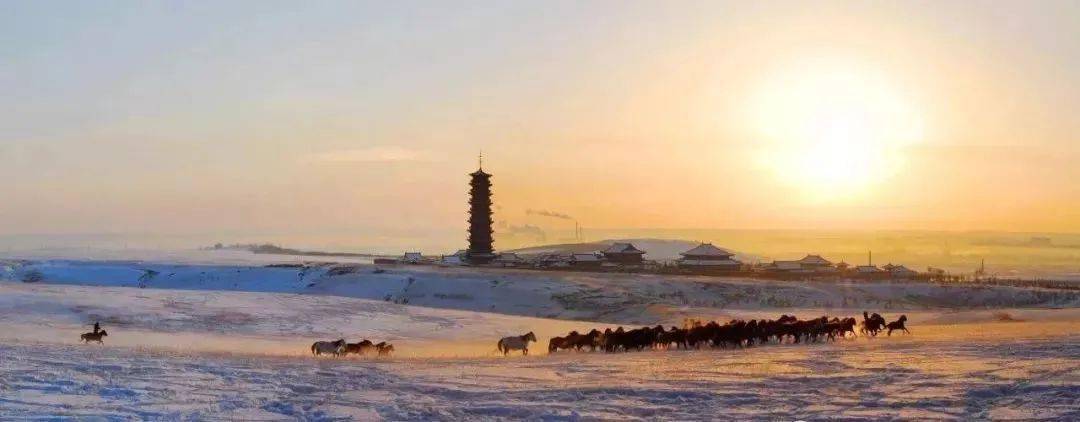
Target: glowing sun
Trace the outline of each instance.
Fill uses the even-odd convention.
[[[922,123],[907,99],[879,72],[860,63],[811,61],[788,67],[769,76],[759,91],[752,108],[754,130],[764,138],[759,162],[785,182],[794,185],[811,198],[833,198],[852,195],[869,188],[899,170],[903,162],[903,147],[922,138]]]

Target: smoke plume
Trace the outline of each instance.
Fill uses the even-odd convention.
[[[574,220],[571,216],[566,214],[553,211],[527,209],[526,212],[527,215],[535,215],[549,217],[566,220]]]

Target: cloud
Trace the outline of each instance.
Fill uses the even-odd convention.
[[[378,146],[366,148],[334,151],[311,154],[305,157],[304,161],[311,163],[385,163],[408,162],[433,162],[438,161],[437,157],[429,151],[412,149],[394,146]]]
[[[527,215],[536,215],[549,217],[567,220],[574,220],[570,215],[553,211],[527,209],[526,212]]]

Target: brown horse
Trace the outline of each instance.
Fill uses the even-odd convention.
[[[374,344],[369,340],[364,339],[358,343],[346,343],[344,353],[344,355],[353,354],[360,355],[362,356],[375,349]]]
[[[861,329],[862,333],[871,336],[875,336],[885,327],[886,323],[885,319],[876,313],[869,315],[865,310],[863,313],[864,318]]]
[[[896,321],[886,324],[885,328],[888,330],[887,335],[891,336],[891,332],[895,330],[901,330],[908,334],[912,333],[905,327],[905,323],[907,319],[906,315],[901,315],[899,319]]]
[[[381,342],[373,346],[376,348],[378,356],[390,356],[394,351],[394,347],[391,343]]]
[[[103,344],[102,338],[108,335],[104,329],[100,331],[95,333],[85,333],[80,336],[81,341],[85,343],[90,343],[88,342],[95,341],[99,343],[99,344]]]
[[[557,337],[553,337],[549,340],[548,353],[553,353],[559,350],[559,349],[563,349],[568,348],[567,343],[568,338],[561,337],[555,336]]]

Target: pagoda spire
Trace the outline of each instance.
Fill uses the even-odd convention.
[[[470,174],[468,248],[466,252],[466,261],[472,264],[486,264],[495,258],[493,243],[493,236],[492,197],[490,175],[482,170],[482,152],[478,157],[478,163],[480,167],[477,171]]]

